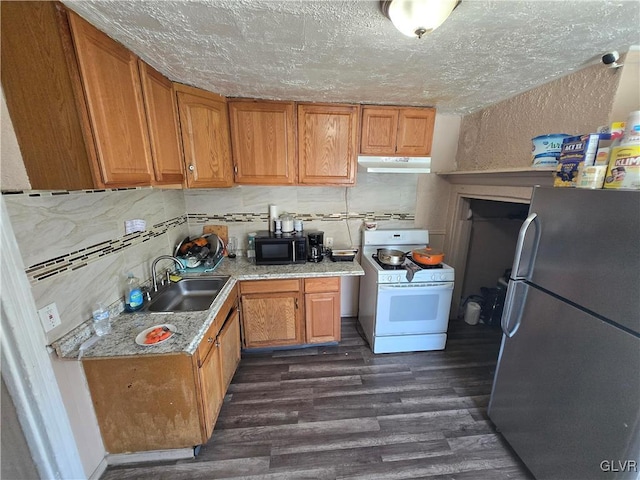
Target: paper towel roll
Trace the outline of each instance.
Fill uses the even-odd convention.
[[[276,205],[269,205],[269,231],[271,232],[275,231],[274,222],[278,217],[278,209]]]

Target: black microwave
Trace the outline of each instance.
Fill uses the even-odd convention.
[[[255,242],[255,263],[258,265],[276,265],[302,263],[307,262],[307,240],[305,235],[301,232],[277,234],[266,231],[261,231],[256,233]]]

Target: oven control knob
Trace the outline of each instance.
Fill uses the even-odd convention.
[[[434,280],[434,282],[437,278],[435,274],[432,274],[431,276],[431,280]]]
[[[393,276],[389,275],[387,279],[389,282],[393,282]]]
[[[443,281],[446,279],[446,275],[442,274],[440,276],[440,280],[444,280]]]

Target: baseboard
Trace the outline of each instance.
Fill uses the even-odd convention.
[[[96,469],[94,471],[89,477],[88,480],[99,480],[102,475],[106,470],[108,465],[106,458],[103,458],[100,462]]]
[[[147,462],[168,461],[194,458],[194,448],[183,448],[181,449],[157,450],[151,451],[120,454],[108,454],[106,458],[107,465],[119,465],[123,464]]]

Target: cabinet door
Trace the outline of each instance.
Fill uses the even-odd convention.
[[[400,110],[398,122],[397,147],[396,151],[397,155],[418,156],[429,156],[431,152],[431,148],[434,124],[435,120],[435,110],[430,108],[404,108]]]
[[[225,392],[233,376],[240,361],[241,350],[240,339],[240,323],[238,309],[234,311],[219,334],[218,342],[220,346],[219,351],[221,359],[221,369],[222,387]]]
[[[341,333],[340,316],[340,277],[323,277],[321,278],[309,278],[304,280],[305,298],[305,309],[306,341],[309,343],[319,343],[339,341]]]
[[[89,113],[96,145],[101,172],[105,186],[117,186],[150,185],[152,180],[152,161],[137,61],[137,57],[125,48],[70,11],[69,20],[71,26]]]
[[[357,164],[357,131],[359,107],[355,105],[299,104],[297,112],[298,128],[299,183],[314,185],[351,185],[355,183]]]
[[[244,184],[288,185],[295,184],[297,176],[296,172],[294,126],[294,102],[274,102],[238,100],[229,102],[229,110],[232,148],[236,183]]]
[[[268,347],[301,344],[305,342],[300,313],[301,304],[299,291],[286,293],[258,294],[243,294],[241,303],[242,307],[243,327],[245,346],[249,348],[256,347]]]
[[[230,152],[229,126],[226,100],[221,96],[198,89],[177,84],[173,86],[177,93],[178,105],[182,142],[187,172],[187,184],[189,188],[205,187],[227,187],[233,184],[232,166]]]
[[[206,355],[198,370],[203,417],[204,443],[211,437],[224,397],[224,390],[221,375],[221,370],[219,348],[217,341],[208,350]],[[209,345],[203,345],[204,348],[209,347]]]
[[[146,110],[146,115],[149,131],[155,178],[154,184],[169,184],[182,185],[184,181],[184,162],[181,143],[179,136],[179,131],[176,100],[172,82],[144,62],[140,60],[139,65],[140,75]]]
[[[363,107],[362,112],[362,127],[360,149],[360,153],[371,155],[395,155],[396,151],[399,112],[398,108],[392,107]]]
[[[197,381],[191,356],[181,354],[164,354],[92,359],[86,357],[82,362],[105,448],[110,454],[191,447],[202,442],[201,422],[198,406]]]
[[[93,137],[86,118],[86,110],[65,10],[58,2],[10,2],[2,1],[0,19],[1,69],[2,87],[31,187],[35,190],[68,190],[91,189],[103,186],[93,145]]]
[[[309,343],[318,343],[340,341],[340,294],[335,292],[333,293],[325,293],[305,294],[305,301],[306,333],[306,341]]]

